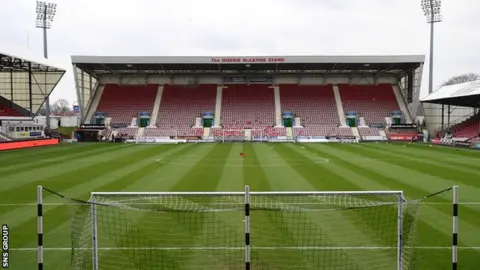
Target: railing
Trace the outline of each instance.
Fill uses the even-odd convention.
[[[451,128],[464,122],[469,120],[474,117],[478,115],[474,112],[470,113],[469,113],[456,118],[456,119],[452,121],[452,120],[448,123],[444,123],[444,125],[439,128],[437,128],[433,131],[438,132],[445,131],[446,129]],[[426,118],[428,118],[427,116]],[[451,125],[448,125],[449,124]]]

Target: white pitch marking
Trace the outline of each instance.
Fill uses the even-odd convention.
[[[397,247],[366,246],[348,247],[326,247],[318,246],[296,247],[258,247],[252,246],[251,249],[264,250],[384,250],[397,249]],[[244,250],[246,247],[136,247],[133,249],[142,250]],[[43,251],[70,251],[73,249],[68,247],[48,248],[43,247]],[[416,249],[447,250],[453,249],[451,247],[429,247],[427,246],[423,247],[411,247]],[[98,250],[132,250],[132,247],[104,247],[102,248],[98,248]],[[11,248],[10,251],[36,251],[38,248]],[[458,249],[473,250],[480,250],[480,247],[458,247]],[[78,248],[81,250],[90,250],[93,248]]]
[[[15,206],[35,206],[38,204],[34,203],[19,203],[15,204],[15,203],[10,204],[6,203],[4,204],[0,204],[0,207]],[[334,203],[326,203],[319,202],[321,203],[287,203],[290,205],[334,205]],[[452,205],[452,203],[446,202],[424,202],[426,203],[421,203],[421,205]],[[71,205],[79,205],[76,203],[43,203],[43,205],[50,206]],[[459,205],[480,205],[480,202],[460,202]],[[150,203],[146,202],[144,203],[136,203],[134,204],[141,205],[154,205],[159,203],[150,202],[152,203]],[[228,205],[229,203],[218,203],[221,205]],[[234,205],[238,205],[238,203],[230,203],[230,204]]]
[[[270,163],[260,165],[266,167],[283,167],[285,162],[291,165],[317,164],[324,164],[330,162],[330,159],[320,157],[316,156],[314,160],[306,159],[280,159],[276,160],[269,159]],[[188,157],[173,158],[171,159],[156,159],[156,162],[161,163],[180,166],[188,166],[197,165],[198,157],[195,158],[186,156]],[[250,164],[235,164],[225,163],[225,160],[220,158],[216,158],[214,159],[209,159],[205,160],[204,159],[205,163],[199,165],[206,167],[220,167],[218,166],[227,167],[252,167],[258,165]]]

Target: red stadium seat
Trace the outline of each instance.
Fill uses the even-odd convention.
[[[300,117],[302,122],[305,126],[312,125],[330,125],[338,126],[340,123],[338,116],[338,112],[333,91],[333,87],[330,85],[325,86],[315,85],[306,85],[284,84],[280,86],[280,96],[281,108],[283,112],[287,111],[292,112],[298,117]]]
[[[155,99],[158,87],[158,85],[124,85],[106,84],[102,95],[98,105],[96,111],[106,113],[107,117],[111,117],[111,124],[130,124],[133,117],[137,117],[140,112],[149,112],[151,113]]]
[[[400,110],[394,93],[393,88],[390,84],[368,85],[356,85],[340,84],[339,89],[343,105],[345,112],[353,111],[357,112],[358,117],[363,117],[367,125],[372,124],[386,124],[385,117],[391,117],[393,111],[397,111]]]
[[[158,136],[162,137],[169,136],[188,136],[201,137],[203,134],[203,128],[192,128],[195,124],[196,117],[201,117],[203,112],[215,112],[216,93],[217,85],[211,84],[201,84],[194,88],[178,85],[165,85],[164,88],[156,122],[157,128],[149,128],[145,129],[144,136]]]
[[[222,96],[222,101],[221,124],[226,129],[242,129],[246,127],[255,128],[262,128],[266,126],[271,126],[275,125],[275,111],[274,90],[265,84],[258,84],[254,85],[228,85],[228,88],[223,89]]]
[[[479,135],[480,131],[480,115],[476,115],[472,117],[463,122],[458,125],[454,126],[452,129],[454,137],[461,138],[469,138],[476,137]]]
[[[8,116],[16,117],[20,117],[25,116],[19,112],[15,111],[14,109],[10,109],[9,106],[7,106],[0,104],[0,117],[10,117]]]
[[[360,127],[358,129],[360,136],[364,137],[365,136],[380,136],[380,130],[378,128]]]

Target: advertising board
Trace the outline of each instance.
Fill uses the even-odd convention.
[[[406,141],[417,140],[418,138],[417,136],[413,136],[397,135],[391,135],[389,139],[389,140],[396,141]]]
[[[97,129],[101,130],[105,129],[105,125],[101,124],[81,124],[79,128],[82,129]]]
[[[385,137],[381,136],[362,136],[362,140],[365,141],[385,141],[386,139]]]
[[[53,145],[57,145],[60,141],[57,139],[44,139],[40,140],[36,140],[18,141],[12,141],[0,143],[0,151],[5,150],[12,150],[19,149],[36,147]]]

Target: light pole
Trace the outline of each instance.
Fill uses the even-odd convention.
[[[427,23],[430,23],[431,27],[430,28],[430,42],[429,77],[429,94],[433,93],[433,66],[434,60],[433,62],[434,52],[434,24],[442,21],[441,8],[441,0],[422,0],[421,3],[422,9],[427,20]]]
[[[36,28],[43,28],[43,40],[44,58],[48,58],[47,32],[47,29],[51,28],[54,17],[56,13],[57,4],[44,1],[37,1],[36,8],[36,15],[37,13],[36,22]],[[49,96],[48,94],[45,101],[46,119],[46,125],[47,129],[50,129],[50,107]]]

